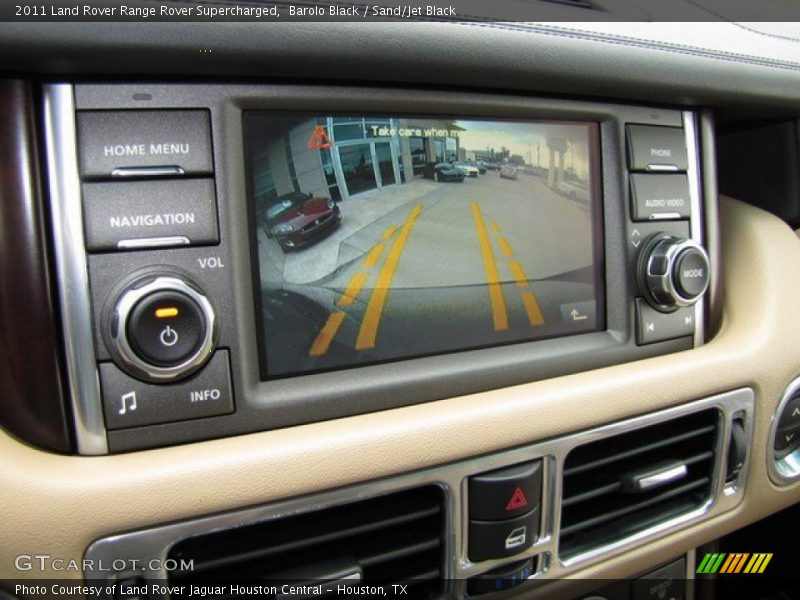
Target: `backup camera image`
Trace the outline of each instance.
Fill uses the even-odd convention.
[[[588,332],[603,328],[601,212],[597,191],[597,125],[588,123],[525,122],[382,116],[326,116],[247,111],[244,118],[259,316],[262,375],[265,379]]]

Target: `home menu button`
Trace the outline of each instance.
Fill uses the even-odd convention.
[[[83,178],[97,179],[153,174],[209,175],[213,173],[209,112],[204,110],[171,111],[129,110],[125,111],[80,111],[77,116],[80,167]]]

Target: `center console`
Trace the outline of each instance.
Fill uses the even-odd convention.
[[[383,89],[130,83],[45,85],[45,125],[56,264],[78,450],[83,454],[115,453],[290,426],[488,390],[693,348],[704,342],[706,292],[715,283],[705,241],[697,114],[669,109],[504,96]]]

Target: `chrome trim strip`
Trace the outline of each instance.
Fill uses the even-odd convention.
[[[687,465],[681,464],[655,474],[644,477],[638,480],[638,487],[640,491],[643,491],[676,481],[685,477],[688,473]]]
[[[676,165],[654,164],[648,164],[646,167],[646,171],[651,172],[678,172],[679,170]]]
[[[167,236],[163,237],[144,238],[130,239],[124,239],[117,242],[117,247],[121,249],[132,249],[149,248],[175,246],[186,245],[190,244],[190,240],[184,236]]]
[[[82,205],[77,152],[77,140],[73,86],[69,84],[49,84],[44,86],[44,125],[51,214],[54,223],[53,238],[57,284],[64,338],[64,348],[68,379],[68,385],[74,418],[78,454],[87,455],[108,454],[108,448],[104,424],[95,354],[88,272],[84,238]]]
[[[136,561],[141,565],[150,565],[152,559],[159,559],[162,566],[172,546],[179,541],[199,534],[256,523],[283,516],[321,509],[426,484],[438,485],[445,490],[446,523],[445,538],[446,563],[444,577],[452,582],[447,597],[463,597],[467,579],[506,564],[534,556],[540,557],[537,571],[529,578],[534,580],[563,578],[585,567],[675,531],[675,527],[682,527],[718,515],[735,507],[744,496],[743,485],[724,493],[724,473],[731,422],[734,415],[744,415],[749,426],[745,428],[748,441],[752,434],[754,395],[752,389],[744,388],[657,412],[528,446],[443,466],[312,495],[112,536],[97,540],[88,547],[84,557],[94,564],[111,564],[115,561]],[[721,413],[712,495],[705,504],[697,509],[618,541],[565,560],[558,558],[562,469],[567,454],[576,446],[710,408],[717,408]],[[535,459],[543,459],[543,479],[540,533],[533,546],[511,557],[472,563],[468,557],[468,476]],[[112,580],[121,574],[100,571],[85,573],[86,579]],[[167,573],[162,570],[144,570],[142,574],[146,579],[166,579]],[[750,459],[749,455],[738,480],[745,482]]]
[[[774,450],[775,438],[777,434],[779,422],[784,410],[793,397],[800,393],[800,377],[792,381],[787,387],[783,394],[776,410],[772,417],[768,436],[767,457],[768,472],[771,480],[778,485],[787,485],[800,478],[800,447],[779,459],[776,460]]]
[[[181,176],[185,175],[184,169],[178,166],[164,166],[160,167],[127,167],[114,169],[111,174],[112,178],[135,178],[158,177],[166,177]]]
[[[703,233],[704,223],[701,196],[701,174],[699,158],[699,141],[697,133],[696,116],[693,111],[683,111],[683,125],[686,139],[687,157],[687,178],[689,186],[689,191],[691,211],[690,232],[691,238],[700,245],[704,247],[704,238]],[[705,307],[708,300],[705,296],[695,304],[695,323],[694,346],[698,347],[703,345],[705,341]],[[713,265],[710,272],[714,272]]]

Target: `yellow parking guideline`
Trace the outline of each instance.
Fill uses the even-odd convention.
[[[529,281],[524,271],[522,266],[519,262],[515,260],[510,260],[509,265],[510,269],[516,281],[518,287],[524,288],[528,286]]]
[[[506,238],[501,236],[497,238],[498,245],[503,253],[508,257],[513,256],[513,251],[508,242]]]
[[[373,348],[375,346],[379,324],[394,274],[409,236],[418,217],[422,210],[422,205],[416,204],[407,218],[400,232],[394,241],[373,289],[360,327],[355,347],[358,350]]]
[[[363,266],[366,268],[372,268],[377,262],[385,247],[383,243],[379,243],[373,247],[367,255],[364,261]]]
[[[330,345],[345,317],[345,312],[337,311],[330,314],[328,319],[314,341],[309,352],[309,356],[322,356],[327,353]]]
[[[496,234],[501,232],[498,224],[496,222],[492,221],[490,224],[490,228],[492,232]]]
[[[384,231],[384,232],[381,239],[385,241],[389,239],[395,232],[397,228],[395,225],[392,225]]]
[[[528,291],[520,293],[530,324],[533,326],[538,326],[544,324],[544,319],[538,302],[533,292]]]
[[[476,226],[477,233],[482,254],[489,288],[490,301],[493,315],[494,331],[507,330],[509,326],[505,302],[500,282],[498,270],[494,258],[487,231],[477,202],[473,202],[471,206]]]
[[[370,274],[366,272],[359,272],[350,279],[343,293],[337,302],[338,306],[343,307],[351,305],[368,279]]]

